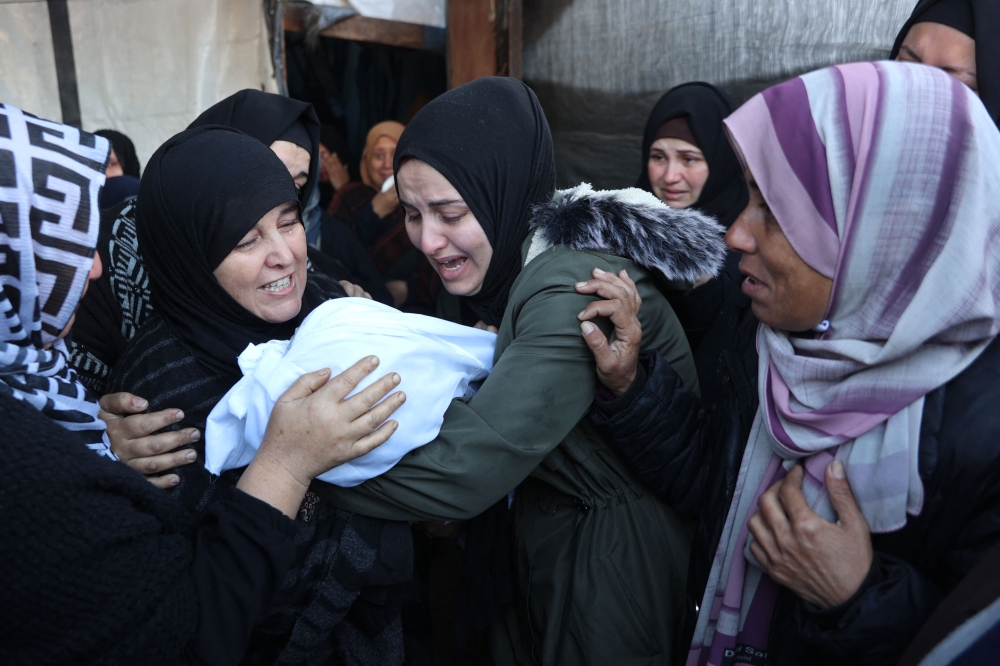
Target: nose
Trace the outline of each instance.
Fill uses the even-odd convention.
[[[749,226],[750,204],[746,207],[733,223],[727,232],[725,239],[727,247],[731,250],[746,254],[756,252],[756,245],[753,235],[750,230]]]
[[[95,250],[92,266],[88,275],[88,281],[93,281],[99,279],[103,272],[103,263],[99,252]]]
[[[681,182],[683,174],[683,170],[678,160],[670,160],[667,168],[664,174],[664,182],[671,184],[676,184]]]
[[[296,260],[288,241],[282,233],[276,233],[270,240],[270,250],[265,260],[267,267],[283,267],[291,265]]]
[[[442,234],[438,224],[433,222],[421,224],[416,244],[419,250],[427,256],[432,256],[448,246],[448,240],[446,236]]]

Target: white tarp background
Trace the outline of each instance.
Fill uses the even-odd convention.
[[[185,127],[204,109],[240,89],[253,88],[276,91],[262,6],[260,0],[68,0],[82,124],[87,131],[110,126],[132,137],[143,165],[162,142]],[[43,0],[0,0],[0,100],[45,118],[62,120],[47,5]]]
[[[536,90],[549,119],[556,147],[557,171],[561,187],[587,179],[601,187],[619,187],[634,184],[639,172],[641,134],[647,115],[658,97],[669,88],[688,81],[703,80],[727,89],[739,104],[766,85],[833,63],[886,58],[897,33],[917,1],[911,0],[524,0],[524,79]]]

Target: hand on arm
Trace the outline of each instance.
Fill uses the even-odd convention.
[[[336,190],[340,188],[350,181],[350,175],[346,165],[343,164],[336,153],[327,153],[321,156],[323,166],[327,175],[329,184]]]
[[[404,280],[390,280],[385,282],[386,287],[393,299],[393,303],[396,307],[400,307],[407,301],[409,294],[409,288],[407,282]]]
[[[161,472],[194,462],[197,454],[191,449],[175,450],[199,440],[201,435],[196,428],[152,434],[184,419],[183,411],[176,409],[170,409],[148,414],[144,413],[148,406],[147,400],[125,392],[105,395],[100,400],[100,418],[105,421],[112,450],[121,461],[147,477],[150,482],[161,488],[169,488],[179,483],[179,476],[175,474],[155,476]]]
[[[874,558],[869,525],[855,502],[841,462],[835,461],[826,469],[826,487],[838,519],[836,523],[827,522],[810,508],[801,490],[804,468],[797,464],[785,478],[777,482],[759,498],[759,511],[750,519],[748,527],[754,538],[749,548],[771,578],[805,600],[821,608],[830,608],[848,601],[865,581]]]
[[[575,284],[576,291],[583,294],[595,294],[603,299],[591,302],[577,317],[583,322],[581,329],[585,340],[595,357],[599,380],[616,396],[620,396],[626,392],[636,378],[642,334],[641,325],[637,317],[642,302],[635,284],[624,269],[617,275],[595,268],[593,274],[595,279]],[[599,316],[609,317],[614,327],[614,340],[610,342],[596,325],[589,321]]]
[[[371,295],[360,286],[356,284],[352,283],[347,280],[340,280],[339,283],[344,289],[348,297],[358,297],[373,300]]]
[[[399,199],[396,189],[393,187],[387,191],[376,194],[372,201],[372,209],[379,218],[383,219],[393,212],[399,205]]]
[[[400,381],[399,374],[387,375],[352,397],[345,398],[378,364],[378,358],[368,356],[328,382],[330,371],[326,369],[303,375],[279,398],[272,411],[261,446],[237,485],[242,491],[270,504],[290,517],[294,516],[312,480],[321,473],[365,454],[386,441],[396,429],[398,423],[386,420],[405,400],[405,394],[398,392],[380,402]]]
[[[498,333],[499,330],[497,326],[487,325],[484,321],[480,320],[474,325],[474,328],[494,333]]]

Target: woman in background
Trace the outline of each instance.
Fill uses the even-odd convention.
[[[722,120],[736,109],[733,101],[724,91],[708,83],[692,82],[672,88],[655,105],[646,124],[643,141],[643,165],[637,186],[651,192],[669,206],[676,208],[692,208],[714,217],[727,229],[747,204],[748,194],[739,163],[727,139]],[[683,291],[668,286],[664,290],[684,328],[693,352],[702,391],[703,404],[707,407],[716,403],[721,377],[726,373],[723,351],[731,345],[733,335],[751,315],[748,299],[740,292],[739,253],[729,252],[722,272],[716,277]]]
[[[393,121],[384,121],[373,126],[368,133],[360,164],[361,182],[346,183],[337,190],[330,205],[329,212],[352,229],[369,253],[393,298],[394,304],[405,309],[429,314],[433,313],[440,282],[433,270],[410,241],[405,230],[405,216],[394,185],[382,192],[385,182],[393,175],[393,160],[397,143],[404,129],[403,124]]]

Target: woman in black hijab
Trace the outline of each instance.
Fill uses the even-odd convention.
[[[98,394],[105,394],[107,378],[130,340],[152,312],[148,279],[136,232],[137,201],[127,201],[102,213],[101,238],[98,247],[106,268],[104,275],[94,283],[87,298],[81,302],[74,338],[70,345],[71,361],[85,383]],[[204,111],[190,126],[195,127],[216,124],[235,128],[272,148],[295,179],[299,200],[303,207],[318,196],[319,140],[320,125],[311,104],[248,88],[235,94]],[[310,273],[322,273],[339,281],[358,284],[376,300],[391,305],[391,297],[363,247],[341,223],[329,219],[329,228],[342,231],[333,242],[325,244],[326,254],[314,249],[309,250]]]
[[[1000,126],[1000,79],[997,75],[997,65],[1000,61],[1000,4],[993,0],[919,0],[913,12],[898,34],[890,55],[892,59],[921,63],[941,68],[976,91],[996,123]]]
[[[687,530],[670,508],[644,493],[622,462],[584,420],[594,398],[596,386],[593,358],[581,334],[580,314],[594,299],[576,292],[573,284],[588,278],[596,266],[613,273],[626,269],[639,285],[649,335],[643,345],[665,351],[693,391],[698,383],[684,333],[647,270],[627,258],[629,246],[660,256],[661,247],[652,247],[657,226],[670,227],[671,247],[686,259],[702,239],[696,229],[714,237],[714,261],[722,263],[721,229],[696,212],[671,210],[653,197],[632,191],[595,193],[585,186],[556,194],[552,138],[541,106],[529,87],[516,79],[482,78],[438,96],[416,115],[400,139],[395,156],[396,183],[411,241],[431,262],[450,294],[460,297],[464,322],[499,328],[494,369],[473,398],[452,402],[436,439],[410,454],[383,475],[349,490],[316,483],[316,492],[344,508],[382,518],[404,520],[469,519],[489,510],[487,524],[468,528],[459,619],[467,629],[486,629],[499,614],[490,643],[494,664],[669,664],[683,613],[683,573],[687,565]],[[683,223],[697,238],[691,241],[678,232]],[[634,224],[640,217],[650,226],[639,233]],[[711,270],[694,260],[696,274]],[[669,258],[662,269],[676,278]],[[589,334],[596,329],[587,321],[582,329]],[[513,585],[503,584],[513,568]]]
[[[672,203],[656,192],[650,179],[650,153],[654,143],[661,138],[678,138],[693,144],[703,154],[708,170],[708,176],[693,207],[713,217],[728,228],[747,204],[748,194],[739,162],[724,132],[722,122],[737,107],[729,95],[713,85],[702,82],[692,82],[677,86],[663,95],[652,110],[645,126],[642,147],[642,169],[636,186],[656,194],[668,205]]]
[[[722,121],[737,108],[730,96],[709,83],[691,82],[670,89],[654,106],[645,127],[642,146],[642,169],[637,186],[658,196],[668,205],[679,207],[676,201],[670,201],[667,160],[697,159],[700,152],[708,173],[698,197],[686,206],[713,216],[727,229],[747,205],[749,197],[741,166],[725,134]],[[724,373],[723,352],[731,344],[731,336],[745,318],[752,317],[749,300],[740,289],[742,279],[738,267],[740,255],[731,251],[719,276],[685,292],[676,291],[666,284],[664,290],[684,328],[695,357],[704,406],[715,403],[720,381]],[[660,139],[678,139],[698,152],[666,155],[667,147],[661,147]],[[658,175],[654,183],[651,174]]]
[[[141,183],[137,228],[150,281],[154,311],[133,339],[110,378],[110,390],[147,396],[151,412],[172,408],[182,411],[172,428],[191,428],[190,432],[202,432],[210,410],[241,376],[236,357],[250,344],[289,338],[303,318],[322,301],[345,295],[338,283],[317,273],[305,278],[306,246],[293,179],[278,157],[262,143],[229,127],[205,126],[187,130],[171,139],[152,156]],[[271,615],[257,628],[248,653],[255,663],[269,663],[296,653],[318,658],[337,647],[352,651],[366,649],[398,632],[398,607],[390,603],[368,610],[370,622],[340,633],[338,629],[363,593],[373,592],[393,601],[393,586],[408,579],[412,555],[408,526],[342,513],[312,496],[299,514],[297,566],[285,581]],[[256,256],[263,268],[244,275],[255,293],[261,279],[282,281],[292,290],[279,299],[300,307],[284,308],[282,317],[272,317],[273,310],[250,311],[239,293],[224,288],[220,268],[248,236],[265,247]],[[184,508],[199,512],[223,489],[236,483],[242,470],[229,471],[214,481],[200,463],[173,470],[180,481],[171,493]],[[346,552],[338,546],[345,529],[360,540],[361,548]],[[203,462],[204,447],[199,436],[191,445]],[[382,648],[385,664],[402,655]]]
[[[112,143],[112,152],[109,157],[109,161],[106,173],[107,177],[123,176],[140,177],[140,163],[133,143],[127,135],[112,129],[101,129],[93,133],[106,138]]]

